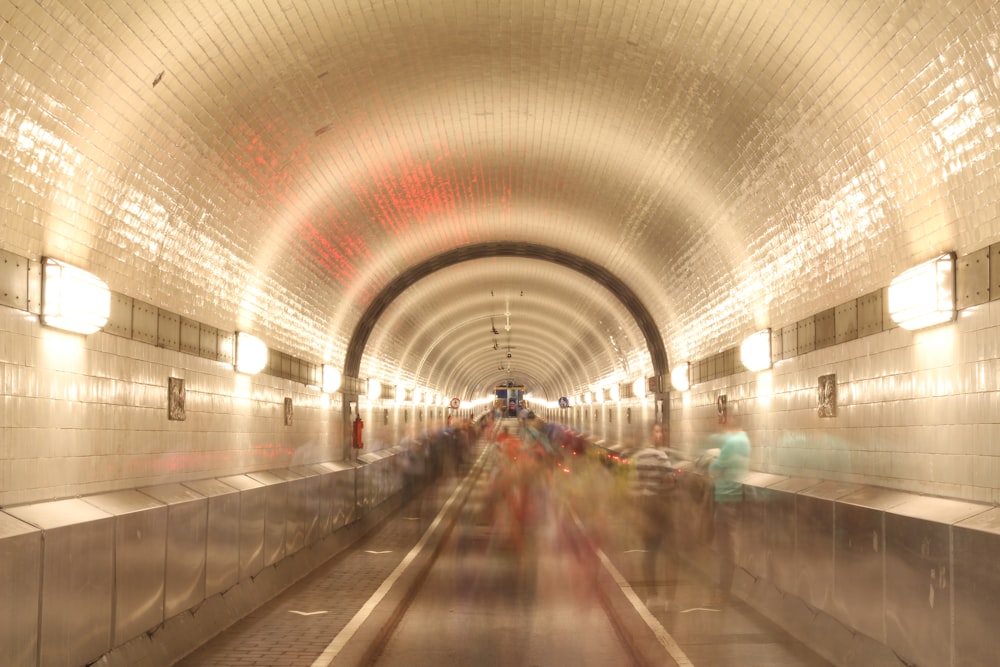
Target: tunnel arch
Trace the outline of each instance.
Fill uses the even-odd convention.
[[[394,300],[414,283],[435,272],[463,262],[494,257],[521,257],[546,261],[574,270],[608,289],[635,320],[644,338],[656,377],[668,373],[668,360],[663,340],[651,314],[637,294],[616,275],[603,266],[581,256],[548,246],[524,242],[506,241],[480,243],[463,246],[438,254],[408,268],[399,274],[380,291],[361,315],[350,337],[345,355],[343,372],[345,376],[357,377],[360,371],[361,361],[370,336],[380,317]]]

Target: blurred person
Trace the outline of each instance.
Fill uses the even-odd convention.
[[[411,429],[401,440],[399,444],[400,448],[398,459],[403,479],[403,504],[408,504],[414,497],[423,481],[426,469],[427,452],[423,442],[415,437]]]
[[[723,427],[723,431],[714,438],[719,453],[708,466],[708,471],[714,482],[714,535],[719,567],[717,587],[710,600],[709,606],[716,607],[724,606],[730,597],[735,568],[738,531],[742,519],[744,495],[743,481],[749,469],[750,443],[748,436],[740,427],[737,418],[729,417]]]
[[[642,567],[643,577],[652,594],[645,603],[650,610],[657,608],[668,609],[672,595],[660,593],[660,581],[669,582],[673,576],[673,572],[668,571],[662,580],[657,577],[659,563],[664,554],[671,563],[673,545],[669,544],[672,535],[671,488],[673,468],[666,449],[662,423],[654,423],[647,444],[631,456],[632,472],[629,481],[629,490],[636,512],[636,528],[644,550]]]

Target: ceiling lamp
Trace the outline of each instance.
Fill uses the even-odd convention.
[[[771,336],[770,329],[764,329],[753,334],[745,339],[741,345],[740,350],[740,357],[744,367],[753,372],[761,371],[771,367],[771,357],[770,340]]]
[[[323,366],[323,385],[322,389],[325,393],[332,394],[337,392],[340,388],[342,381],[342,376],[339,370],[328,364]]]
[[[674,367],[671,372],[671,383],[674,388],[679,391],[687,391],[690,387],[690,377],[689,373],[690,369],[690,365],[687,361]]]
[[[636,398],[643,399],[647,396],[647,385],[645,377],[640,377],[634,381],[633,386],[633,393]]]
[[[236,361],[235,368],[237,372],[251,375],[259,373],[267,365],[268,357],[268,350],[264,342],[260,339],[245,332],[237,332],[236,343]]]
[[[910,330],[927,327],[953,320],[956,314],[955,283],[955,255],[950,253],[907,270],[892,280],[888,289],[888,308],[891,319],[901,327]]]
[[[43,284],[41,322],[46,325],[77,333],[88,334],[98,331],[106,324],[110,315],[110,291],[105,283],[93,274],[55,259],[45,257],[43,261]]]
[[[381,398],[381,382],[375,378],[369,378],[367,382],[367,398],[373,401]]]

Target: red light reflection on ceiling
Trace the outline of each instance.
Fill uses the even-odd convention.
[[[304,138],[295,144],[289,143],[288,138],[293,135],[280,118],[275,117],[258,130],[245,124],[237,127],[231,133],[231,139],[237,144],[230,154],[231,162],[222,167],[233,183],[248,179],[253,187],[255,196],[265,195],[269,198],[267,204],[287,201],[291,196],[296,173],[301,173],[309,167],[310,159],[306,149],[308,144]]]

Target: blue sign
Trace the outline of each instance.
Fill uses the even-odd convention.
[[[561,397],[557,400],[560,408],[565,408],[569,407],[569,401],[567,397]]]

